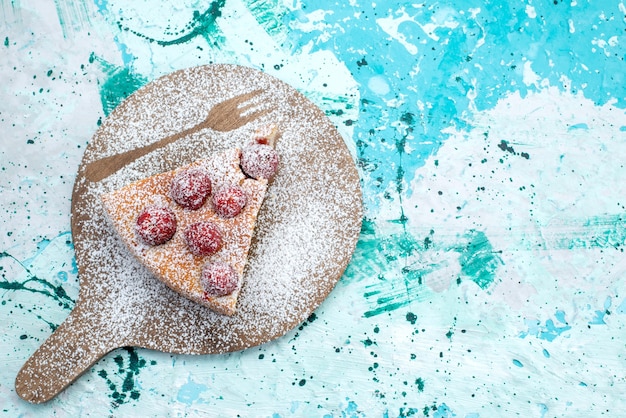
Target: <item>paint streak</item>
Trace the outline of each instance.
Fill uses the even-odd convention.
[[[57,13],[57,17],[63,33],[63,37],[67,39],[71,35],[91,25],[88,11],[84,1],[60,0],[55,0],[54,2]]]
[[[568,131],[581,130],[585,130],[585,131],[589,129],[589,126],[585,123],[579,123],[573,125],[568,128]]]
[[[216,0],[211,3],[206,11],[202,12],[194,9],[190,22],[186,24],[182,34],[173,39],[168,40],[158,39],[142,34],[126,25],[122,19],[118,22],[118,26],[121,31],[125,31],[151,42],[164,47],[177,45],[190,42],[198,37],[202,37],[206,39],[207,43],[213,47],[219,47],[224,41],[223,35],[216,25],[216,21],[222,14],[222,10],[225,5],[225,0]],[[179,35],[176,31],[175,35]]]
[[[22,12],[21,14],[22,9],[20,0],[0,0],[0,16],[5,24],[5,27],[9,27],[7,25],[11,23],[20,24],[20,26],[23,22]],[[8,4],[11,4],[9,9]],[[13,21],[9,20],[13,18]]]
[[[465,234],[465,239],[469,240],[468,244],[459,250],[460,255],[459,260],[463,276],[471,280],[484,290],[488,288],[495,280],[495,274],[498,266],[503,264],[498,252],[494,250],[491,244],[483,232],[472,230]]]
[[[72,244],[69,238],[71,234],[70,230],[62,233],[51,239],[45,238],[41,239],[36,245],[36,249],[35,254],[28,258],[23,260],[21,263],[26,266],[32,265],[38,257],[40,257],[53,241],[60,238],[64,238],[66,246],[73,248]]]
[[[98,57],[93,52],[89,58],[90,63],[98,63],[104,73],[105,79],[100,82],[100,97],[103,110],[106,117],[125,99],[141,87],[147,83],[146,79],[140,75],[134,73],[128,68],[116,66]]]
[[[556,219],[548,225],[542,226],[542,239],[544,248],[549,249],[565,249],[569,250],[580,249],[615,249],[623,252],[626,245],[626,214],[622,213],[616,214],[605,214],[593,216],[583,219]],[[533,241],[539,241],[539,237],[534,237]]]
[[[288,11],[283,2],[279,0],[243,0],[251,14],[252,14],[260,25],[272,38],[276,43],[281,44],[287,40],[288,28],[283,22],[283,18]]]
[[[389,272],[385,273],[381,271],[376,282],[366,287],[365,298],[375,298],[377,307],[364,313],[364,317],[372,317],[386,312],[390,312],[406,306],[415,301],[424,299],[422,294],[423,286],[422,277],[433,270],[428,269],[414,270],[400,267],[400,275]],[[406,264],[406,259],[411,256],[423,245],[406,232],[400,234],[388,236],[379,240],[374,253],[369,253],[366,257],[379,258],[379,263],[398,266]]]
[[[355,280],[355,276],[366,275],[378,278],[367,286],[363,297],[375,301],[376,307],[363,313],[366,318],[400,309],[413,303],[425,300],[432,291],[427,277],[449,266],[446,261],[429,260],[422,257],[430,251],[439,251],[445,253],[453,252],[458,254],[458,262],[461,268],[458,274],[457,285],[466,280],[470,280],[477,284],[481,289],[486,290],[493,285],[497,277],[497,270],[503,263],[499,252],[494,249],[484,232],[471,230],[460,236],[457,243],[439,244],[434,243],[431,233],[422,239],[418,239],[404,229],[402,233],[379,237],[370,225],[365,225],[352,262],[346,274],[347,280]]]
[[[0,252],[0,259],[4,258],[8,258],[16,262],[23,270],[27,274],[27,278],[23,281],[12,281],[4,280],[0,281],[0,289],[10,291],[23,291],[40,294],[50,298],[57,302],[63,309],[71,310],[76,303],[66,292],[62,285],[56,285],[44,279],[37,276],[29,269],[25,263],[21,262],[7,252]],[[48,323],[48,324],[56,329],[55,325]],[[4,272],[1,277],[5,279]]]

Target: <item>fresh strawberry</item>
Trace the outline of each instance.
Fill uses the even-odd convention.
[[[250,177],[257,179],[269,179],[276,173],[279,163],[279,156],[272,146],[259,143],[253,143],[243,148],[241,156],[241,167],[244,173]]]
[[[205,292],[204,293],[205,297],[216,297],[225,296],[232,293],[238,286],[239,278],[237,273],[230,264],[218,261],[206,263],[203,267],[200,280]]]
[[[213,208],[218,215],[225,218],[232,218],[240,214],[247,202],[247,198],[245,192],[240,186],[234,185],[230,185],[225,187],[220,188],[217,192],[213,194],[212,199]]]
[[[136,221],[135,228],[137,234],[144,243],[151,245],[159,245],[165,243],[173,237],[176,231],[177,225],[176,215],[172,209],[166,206],[156,205],[152,205],[147,207],[141,212]]]
[[[207,198],[211,193],[211,183],[210,178],[207,172],[199,168],[193,168],[180,172],[173,180],[170,189],[170,194],[173,200],[185,208],[191,210],[197,210],[204,204]]]
[[[185,230],[184,235],[185,242],[192,253],[199,256],[211,255],[219,251],[222,245],[222,236],[221,231],[215,223],[208,221],[193,223]]]

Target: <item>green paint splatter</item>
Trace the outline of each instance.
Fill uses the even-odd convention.
[[[107,386],[112,393],[108,396],[112,399],[111,404],[112,408],[117,408],[121,405],[140,398],[140,392],[135,386],[135,379],[140,373],[142,369],[146,367],[147,363],[145,359],[140,358],[135,347],[124,347],[122,353],[114,357],[113,360],[117,366],[117,372],[112,376],[104,369],[98,371],[97,375],[105,380]],[[154,361],[150,361],[151,366],[157,363]]]
[[[362,344],[363,343],[365,347],[368,347],[372,345],[378,345],[375,342],[368,337],[366,340],[362,340]]]
[[[5,37],[4,44],[4,46],[8,48],[9,46],[9,38],[7,37]]]
[[[421,298],[420,286],[422,285],[421,277],[429,271],[419,271],[405,268],[401,268],[402,276],[400,281],[395,277],[388,277],[389,266],[393,264],[406,263],[406,258],[423,249],[423,244],[405,231],[403,225],[402,232],[384,237],[379,237],[376,233],[373,222],[364,218],[361,234],[351,261],[344,275],[344,281],[360,280],[378,277],[377,281],[367,286],[364,296],[369,299],[373,297],[377,304],[376,308],[364,313],[364,317],[369,317],[401,308],[416,300]]]
[[[406,306],[410,303],[410,299],[406,298],[404,294],[387,297],[381,297],[376,300],[379,306],[378,308],[367,311],[362,315],[366,318],[369,318],[387,312],[391,312]],[[401,298],[404,300],[397,302],[392,302],[397,298]]]
[[[400,269],[400,276],[393,272],[385,273],[379,273],[379,280],[368,286],[364,296],[368,298],[375,297],[376,308],[366,312],[364,316],[369,317],[396,310],[407,306],[413,302],[423,301],[430,292],[425,283],[424,277],[445,266],[436,264],[427,264],[423,265],[419,263],[407,264],[407,259],[416,253],[425,251],[424,242],[416,239],[407,233],[403,233],[380,240],[378,250],[384,258],[387,270],[391,264],[402,265]]]
[[[90,64],[96,62],[101,66],[106,79],[100,81],[100,94],[103,110],[106,117],[126,98],[147,83],[146,79],[140,75],[133,73],[130,68],[116,66],[98,57],[93,52],[89,59]],[[225,4],[225,0],[218,0],[211,3],[208,9],[203,13],[194,10],[191,21],[185,27],[188,32],[171,40],[160,40],[143,35],[122,24],[122,21],[118,22],[120,29],[134,34],[160,46],[166,46],[177,45],[189,42],[199,36],[204,37],[210,45],[219,46],[223,41],[223,36],[215,24],[216,19],[221,16],[221,11]]]
[[[125,25],[120,21],[117,23],[120,30],[131,33],[148,41],[164,47],[167,46],[177,45],[189,42],[199,36],[205,38],[209,45],[219,47],[224,41],[224,37],[215,23],[217,19],[222,15],[222,9],[225,5],[225,0],[217,0],[212,2],[207,10],[202,13],[194,9],[191,21],[185,25],[185,33],[175,39],[167,40],[153,38],[142,34]],[[183,31],[172,33],[177,36]]]
[[[354,280],[356,275],[378,278],[366,286],[364,297],[373,301],[376,306],[364,313],[365,318],[391,312],[409,305],[413,302],[424,301],[432,291],[428,286],[427,276],[448,266],[446,260],[425,262],[420,254],[431,249],[448,253],[452,251],[458,253],[461,270],[455,283],[459,284],[464,280],[471,280],[485,290],[495,281],[497,268],[503,263],[498,252],[494,250],[484,232],[471,230],[460,236],[456,243],[443,245],[435,241],[434,231],[430,231],[426,238],[418,238],[409,233],[403,225],[399,233],[378,237],[371,222],[366,221],[352,261],[346,272],[347,280]]]
[[[365,287],[364,297],[372,301],[374,307],[363,314],[366,318],[394,311],[423,300],[432,292],[428,287],[428,275],[446,267],[446,261],[431,261],[426,264],[420,254],[426,251],[439,251],[443,253],[457,252],[460,271],[456,281],[457,286],[466,280],[471,280],[485,291],[497,280],[497,270],[504,263],[501,257],[501,252],[494,249],[484,231],[470,230],[459,236],[454,243],[441,244],[436,238],[433,230],[424,238],[420,239],[411,235],[402,224],[400,232],[381,237],[377,234],[372,221],[366,220],[363,225],[362,231],[352,262],[346,272],[346,280],[357,280],[368,279],[373,281]],[[622,214],[591,217],[585,220],[573,220],[546,228],[543,236],[546,248],[568,249],[587,248],[614,249],[623,253],[626,243],[626,216]],[[551,229],[556,232],[548,233]]]
[[[466,234],[464,238],[468,239],[468,243],[462,248],[457,250],[460,254],[459,260],[462,274],[473,281],[480,287],[484,289],[488,288],[495,280],[495,274],[497,267],[503,263],[498,252],[495,251],[486,236],[482,231],[471,230]]]
[[[415,382],[416,385],[419,392],[423,392],[424,388],[424,380],[421,378],[417,378]]]
[[[26,265],[7,252],[0,252],[0,258],[9,258],[13,260],[24,270],[27,275],[27,279],[21,282],[17,281],[10,281],[6,280],[0,281],[0,289],[14,291],[24,291],[41,294],[51,298],[57,302],[65,309],[71,310],[74,306],[75,302],[66,292],[62,285],[56,285],[33,274]],[[48,323],[52,327],[56,328],[56,325]]]
[[[388,222],[399,225],[401,229],[397,232],[384,237],[373,237],[377,244],[376,252],[367,254],[368,257],[384,259],[385,263],[378,275],[379,281],[371,286],[365,294],[365,298],[375,296],[377,305],[375,309],[365,312],[364,316],[369,317],[388,312],[407,306],[412,302],[423,298],[423,277],[434,270],[436,266],[420,266],[410,265],[408,259],[417,253],[426,250],[432,243],[431,239],[417,240],[407,229],[407,224],[409,220],[404,210],[403,197],[406,190],[406,174],[403,163],[403,159],[406,154],[407,144],[416,123],[415,116],[411,113],[403,113],[398,121],[402,123],[397,127],[394,139],[395,149],[397,154],[395,183],[395,196],[399,204],[399,217]],[[389,264],[395,264],[400,267],[401,276],[388,278]],[[361,143],[357,145],[357,153],[362,154],[367,144]],[[390,192],[385,192],[382,196],[390,201],[394,198]],[[380,141],[385,142],[384,137]]]
[[[107,116],[125,99],[148,82],[144,77],[133,73],[129,68],[116,66],[98,57],[93,52],[89,59],[90,63],[97,62],[102,69],[106,78],[100,82],[100,96],[103,110],[106,116]]]

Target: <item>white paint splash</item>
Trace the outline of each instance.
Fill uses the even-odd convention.
[[[406,22],[415,22],[415,20],[408,14],[404,8],[402,8],[394,14],[398,15],[396,16],[391,15],[387,17],[377,19],[376,21],[382,30],[395,40],[405,47],[406,50],[412,55],[416,55],[418,51],[418,46],[409,41],[405,35],[399,31],[399,26]]]
[[[601,299],[619,286],[626,271],[626,262],[614,245],[624,241],[626,215],[623,180],[626,176],[626,165],[623,161],[626,137],[623,127],[626,113],[610,104],[598,106],[582,96],[562,92],[555,88],[548,88],[523,98],[517,92],[500,101],[494,109],[474,114],[469,122],[474,127],[468,131],[449,130],[450,137],[435,156],[430,157],[418,171],[410,187],[412,195],[405,200],[404,208],[410,211],[409,226],[423,236],[432,228],[435,242],[450,244],[468,230],[483,231],[504,262],[496,274],[501,282],[492,290],[496,297],[515,309],[533,309],[532,315],[542,316],[542,303],[535,299],[580,309],[582,315],[591,315],[585,301],[555,289],[590,290],[605,287],[607,292],[599,292]],[[426,282],[439,283],[445,275],[448,284],[460,271],[434,271]],[[390,207],[383,218],[394,219],[394,209]],[[433,255],[421,254],[425,261]],[[455,263],[446,263],[449,270]]]

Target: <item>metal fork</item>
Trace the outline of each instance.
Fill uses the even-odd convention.
[[[262,93],[262,88],[236,96],[219,103],[211,108],[205,120],[194,126],[181,132],[172,135],[145,146],[110,156],[91,162],[84,167],[84,174],[86,179],[93,182],[97,182],[109,176],[142,156],[176,141],[202,129],[208,128],[222,132],[227,132],[239,128],[269,112],[269,108],[249,111],[256,105],[251,100]]]

